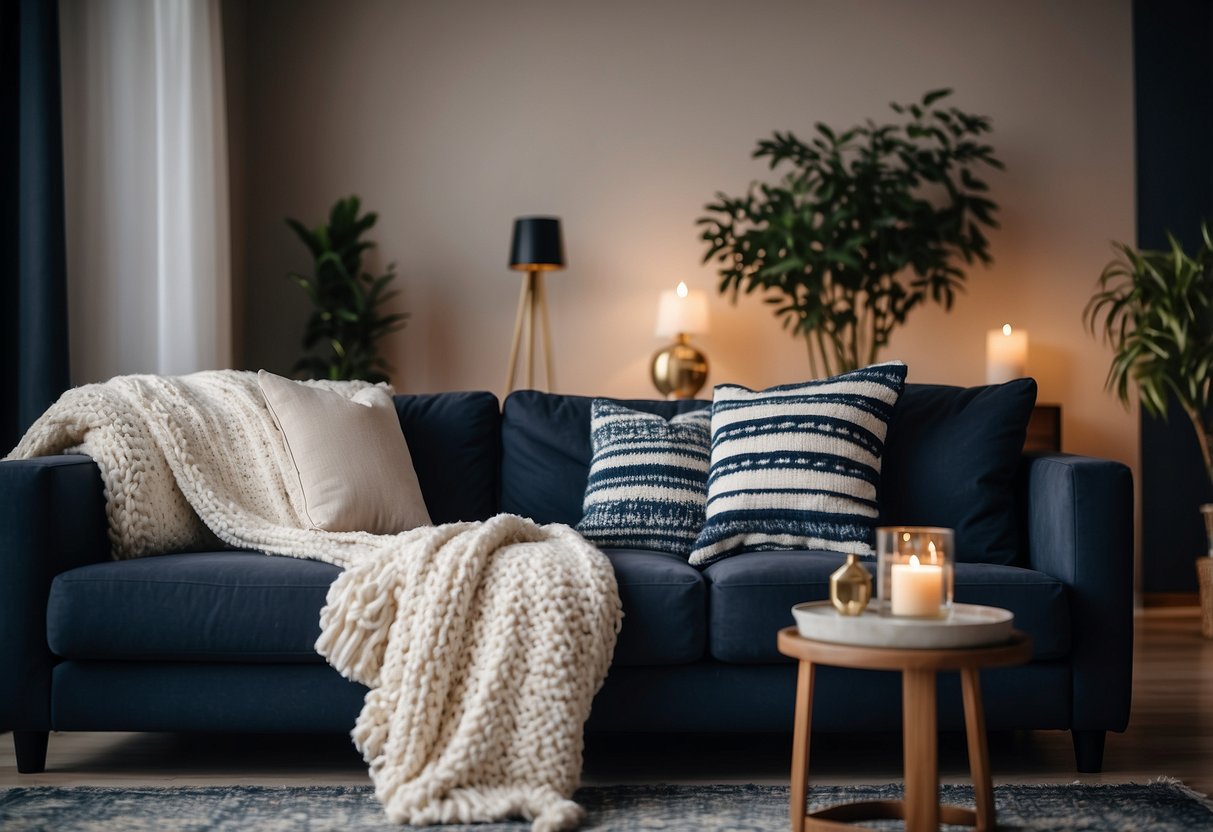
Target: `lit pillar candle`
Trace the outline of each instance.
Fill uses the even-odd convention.
[[[928,617],[939,617],[943,599],[943,577],[941,565],[921,564],[917,556],[913,554],[907,564],[892,564],[891,569],[891,611],[893,615]]]
[[[1000,330],[990,330],[987,335],[986,362],[986,384],[999,384],[1025,376],[1028,343],[1027,332],[1020,330],[1013,330],[1009,324],[1005,324]]]

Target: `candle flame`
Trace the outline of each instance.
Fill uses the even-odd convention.
[[[682,298],[686,298],[688,295],[688,289],[684,281],[680,281],[678,285],[676,290],[678,297]]]
[[[910,541],[911,537],[911,536],[908,532],[904,532],[903,535],[903,541],[906,542]]]
[[[931,562],[937,562],[936,547],[933,541],[928,542],[928,548],[930,555]]]
[[[921,565],[917,555],[911,555],[909,562],[909,566],[912,568],[917,568]]]
[[[1002,331],[1004,335],[1009,337],[1012,333],[1012,328],[1010,324],[1003,324]]]

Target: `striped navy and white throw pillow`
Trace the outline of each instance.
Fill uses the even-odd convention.
[[[583,505],[584,516],[576,528],[584,537],[600,546],[657,550],[687,557],[703,524],[709,460],[710,409],[706,408],[666,419],[657,415],[637,411],[607,400],[595,399],[591,407],[591,442],[593,453]]]
[[[906,365],[892,361],[805,384],[779,386],[757,392],[733,384],[715,387],[711,425],[712,439],[706,520],[689,559],[692,564],[702,566],[739,552],[781,549],[819,549],[871,556],[873,529],[878,513],[876,498],[887,427],[905,382]]]

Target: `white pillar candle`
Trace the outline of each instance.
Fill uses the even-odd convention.
[[[893,615],[925,617],[938,617],[943,601],[943,575],[941,566],[928,564],[922,565],[915,554],[906,564],[892,564],[891,569],[891,611]]]
[[[1007,324],[1000,330],[990,330],[987,335],[986,360],[986,384],[999,384],[1025,376],[1028,343],[1027,332],[1020,330],[1014,330]]]

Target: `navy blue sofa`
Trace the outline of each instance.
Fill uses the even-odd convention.
[[[343,679],[314,652],[319,610],[338,569],[325,563],[236,551],[173,553],[131,561],[111,561],[100,476],[92,460],[78,455],[0,462],[0,730],[13,730],[19,771],[43,771],[49,731],[348,732],[360,708],[365,689]],[[946,481],[954,508],[966,511],[957,540],[988,538],[993,562],[959,562],[954,573],[956,601],[1008,607],[1035,642],[1031,664],[986,672],[983,685],[989,729],[1055,729],[1072,731],[1079,771],[1100,770],[1105,732],[1124,730],[1129,714],[1132,648],[1132,487],[1128,469],[1119,463],[1070,455],[1022,456],[1023,424],[1001,429],[1002,444],[1015,443],[1010,469],[977,471],[967,483],[960,472],[991,443],[982,390],[908,385],[890,426],[882,485],[882,522],[950,524],[921,500]],[[683,732],[790,732],[796,676],[794,665],[775,651],[775,631],[792,623],[791,605],[826,598],[828,576],[844,558],[829,552],[758,552],[729,557],[699,571],[677,556],[647,551],[607,550],[618,580],[625,616],[609,677],[594,702],[588,731]],[[591,454],[588,398],[524,391],[500,403],[489,392],[398,396],[395,403],[433,521],[480,520],[505,510],[546,522],[577,523]],[[900,684],[896,674],[823,668],[815,692],[814,729],[843,731],[896,730],[900,723]],[[940,727],[962,729],[959,684],[945,677],[940,683]],[[627,405],[669,416],[707,402],[634,401]]]

